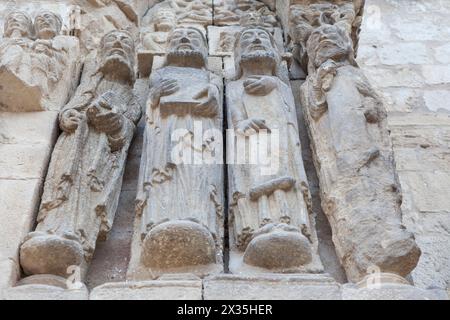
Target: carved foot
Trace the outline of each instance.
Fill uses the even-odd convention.
[[[312,261],[312,251],[310,243],[306,237],[302,233],[297,230],[291,230],[278,226],[265,226],[263,232],[253,238],[247,247],[244,256],[244,262],[250,265],[268,269],[277,269],[278,271],[297,268],[306,265]]]
[[[64,277],[68,277],[68,268],[71,266],[81,266],[84,262],[84,254],[82,246],[78,241],[61,237],[62,236],[48,234],[39,232],[33,232],[28,235],[20,249],[20,262],[25,274],[29,275],[40,274],[49,274],[58,275]]]
[[[153,228],[147,235],[144,240],[142,250],[141,261],[146,267],[153,268],[164,269],[214,264],[216,261],[215,242],[209,230],[197,223],[191,221],[177,220],[163,223]]]

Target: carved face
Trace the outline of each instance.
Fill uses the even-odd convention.
[[[200,63],[204,64],[206,60],[207,54],[207,48],[205,40],[203,34],[198,30],[194,28],[187,27],[185,28],[178,28],[173,31],[168,40],[168,55],[167,55],[169,62],[176,62],[177,59],[184,59],[182,60],[192,59],[192,62],[194,65]]]
[[[345,36],[344,31],[335,26],[323,26],[314,31],[308,41],[307,47],[307,51],[315,66],[317,67],[330,59],[337,61],[344,59],[349,56],[352,46],[351,40]]]
[[[131,76],[134,72],[134,52],[135,48],[133,39],[128,33],[116,30],[106,34],[103,38],[101,47],[102,51],[101,56],[102,58],[103,72],[113,73],[119,76]]]
[[[171,10],[167,9],[161,9],[157,14],[155,18],[155,27],[157,31],[167,31],[165,32],[172,30],[176,25],[176,17],[175,13]]]
[[[242,56],[253,55],[264,55],[268,53],[274,53],[274,48],[272,42],[271,37],[268,32],[262,29],[255,28],[253,29],[248,29],[241,33],[240,38],[240,51]]]
[[[107,34],[103,39],[102,44],[103,56],[104,60],[115,59],[124,59],[130,61],[134,54],[134,42],[132,38],[126,33],[118,31],[114,31]]]
[[[238,38],[237,38],[235,54],[235,64],[238,78],[242,75],[242,71],[247,70],[257,74],[265,70],[270,69],[273,75],[276,75],[277,63],[281,60],[278,52],[274,45],[273,39],[270,33],[269,33],[264,29],[251,27],[243,30]]]
[[[57,15],[51,12],[47,11],[42,11],[36,16],[35,21],[35,27],[38,38],[43,39],[52,39],[60,33],[62,25],[61,18]]]
[[[4,31],[4,36],[7,38],[11,37],[14,33],[18,32],[21,37],[27,38],[31,38],[32,34],[32,21],[30,17],[24,13],[17,11],[18,12],[13,12],[8,15],[5,20]]]

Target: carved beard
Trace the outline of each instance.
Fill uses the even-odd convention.
[[[349,51],[346,47],[336,44],[330,46],[330,44],[325,42],[321,42],[317,47],[314,63],[316,67],[319,67],[328,60],[332,60],[336,62],[340,62],[346,59],[349,55]]]
[[[253,67],[258,69],[262,66],[266,67],[265,68],[269,67],[273,70],[275,70],[276,65],[277,61],[275,54],[273,51],[258,51],[250,53],[242,54],[240,59],[240,63],[242,64],[253,68]]]
[[[118,79],[127,80],[131,82],[134,77],[133,69],[130,62],[125,58],[118,55],[114,55],[104,58],[103,62],[99,70],[101,72],[106,76],[108,76],[114,79]]]
[[[195,50],[180,50],[176,49],[178,50],[173,50],[168,52],[167,57],[167,61],[168,65],[175,64],[191,67],[197,68],[205,66],[206,56],[203,51]]]

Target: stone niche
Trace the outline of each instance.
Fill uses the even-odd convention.
[[[412,181],[404,189],[406,159],[394,153],[397,140],[408,138],[389,130],[405,121],[390,117],[381,94],[356,61],[364,0],[32,0],[0,1],[0,299],[196,299],[334,299],[448,299],[445,288],[419,288],[412,284],[423,245],[412,233],[417,229],[413,222],[403,223],[404,198],[410,203]],[[422,205],[430,212],[444,210],[431,200]]]

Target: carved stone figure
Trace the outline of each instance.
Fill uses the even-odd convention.
[[[229,165],[230,211],[230,218],[232,222],[235,246],[244,253],[243,259],[246,264],[263,268],[276,272],[311,271],[308,267],[316,259],[317,239],[308,208],[310,200],[306,176],[302,160],[295,106],[290,86],[283,81],[281,76],[282,64],[281,56],[277,49],[273,38],[267,30],[255,27],[247,27],[239,34],[235,47],[236,80],[227,84],[228,123],[237,133],[237,139],[244,137],[249,146],[255,138],[261,139],[261,133],[268,134],[267,141],[271,146],[267,157],[276,163],[275,167],[268,171],[263,170],[267,164],[263,162]],[[230,152],[234,149],[237,155],[245,153],[237,143],[226,148]],[[267,148],[260,139],[259,148]],[[271,143],[273,139],[277,140],[275,146]],[[251,151],[247,157],[252,157]]]
[[[178,23],[183,24],[201,25],[204,26],[212,24],[212,1],[208,0],[169,0],[168,2],[171,8],[174,9],[177,15],[177,19]]]
[[[308,60],[308,56],[306,52],[306,43],[312,31],[324,24],[333,25],[337,25],[346,31],[349,36],[356,35],[356,30],[359,25],[357,16],[359,5],[350,0],[340,0],[335,3],[331,3],[320,1],[313,1],[313,3],[297,4],[290,6],[289,15],[289,35],[291,39],[291,45],[294,56],[304,71],[307,72]]]
[[[338,255],[346,271],[349,280],[355,282],[362,279],[370,267],[377,267],[383,272],[392,272],[406,277],[416,265],[421,253],[412,234],[406,230],[402,223],[400,187],[396,173],[392,148],[387,127],[386,112],[381,99],[375,92],[355,62],[352,42],[346,30],[335,25],[324,25],[313,31],[307,43],[307,52],[309,59],[309,75],[306,82],[302,87],[302,101],[312,143],[313,154],[320,182],[323,209],[330,222]]]
[[[179,27],[172,32],[169,38],[165,67],[152,72],[150,79],[150,92],[147,104],[146,125],[138,188],[136,233],[138,237],[133,246],[132,260],[129,269],[129,275],[133,278],[147,278],[163,273],[177,272],[181,270],[203,275],[221,268],[221,259],[223,224],[223,178],[222,165],[216,161],[204,163],[207,158],[221,159],[222,147],[221,143],[222,133],[222,81],[218,76],[207,70],[207,46],[205,37],[201,31],[192,27]],[[191,141],[199,138],[201,142],[197,144]],[[182,155],[183,161],[177,160],[178,155]]]
[[[176,15],[172,9],[163,8],[157,11],[154,19],[154,30],[150,32],[145,33],[142,41],[144,49],[156,52],[164,53],[167,45],[168,36],[173,30],[176,27],[177,21]]]
[[[99,55],[95,64],[86,66],[84,77],[75,95],[60,113],[60,126],[63,131],[56,144],[47,175],[35,232],[29,233],[20,249],[20,261],[25,274],[52,274],[65,276],[70,265],[80,266],[83,274],[92,256],[98,238],[104,239],[111,227],[117,206],[127,152],[135,130],[135,125],[141,115],[141,108],[132,90],[134,79],[134,41],[129,33],[115,30],[103,36]]]
[[[229,26],[234,25],[239,25],[243,26],[242,21],[245,20],[254,20],[256,16],[257,18],[259,26],[269,28],[277,26],[278,22],[275,13],[270,10],[263,2],[256,0],[222,0],[215,3],[214,12],[214,25],[225,25]]]
[[[33,111],[50,109],[59,110],[66,102],[73,90],[78,77],[80,63],[79,58],[79,44],[76,38],[68,36],[60,36],[62,25],[61,17],[49,11],[41,11],[36,15],[34,27],[29,16],[25,13],[14,11],[8,15],[5,21],[5,29],[4,38],[0,46],[0,85],[2,93],[0,97],[0,109],[4,111]]]

